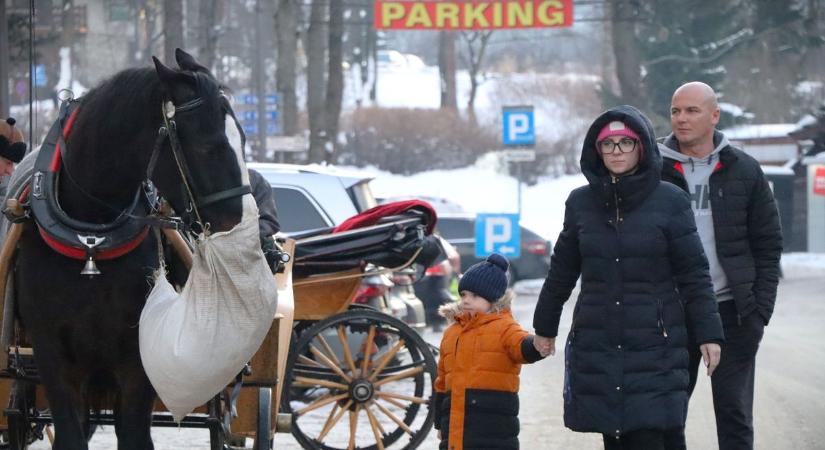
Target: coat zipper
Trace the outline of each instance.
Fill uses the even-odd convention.
[[[667,331],[664,323],[663,308],[663,303],[661,299],[657,299],[658,321],[659,328],[661,329],[663,337],[667,339],[668,337]]]

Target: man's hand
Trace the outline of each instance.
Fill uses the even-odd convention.
[[[715,369],[718,365],[720,360],[721,354],[721,348],[719,344],[715,343],[705,343],[700,346],[700,350],[702,355],[703,360],[707,368],[707,375],[711,376]]]
[[[536,350],[540,353],[542,357],[555,354],[555,337],[544,337],[536,335],[533,339],[533,343]]]

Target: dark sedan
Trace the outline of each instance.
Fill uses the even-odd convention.
[[[511,259],[511,281],[515,281],[527,279],[543,278],[547,275],[552,247],[550,242],[528,228],[521,226],[521,240],[520,257]],[[475,215],[440,215],[438,221],[437,226],[439,233],[457,248],[461,258],[461,266],[464,270],[483,259],[475,256]]]

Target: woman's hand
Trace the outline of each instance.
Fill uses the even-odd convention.
[[[540,353],[542,357],[555,354],[555,337],[544,337],[536,335],[533,339],[533,343],[536,350]]]
[[[699,346],[705,364],[707,368],[707,375],[711,376],[715,369],[718,365],[721,357],[721,348],[719,344],[715,343],[706,343]]]

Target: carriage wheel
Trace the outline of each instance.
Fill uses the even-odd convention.
[[[414,449],[423,441],[433,424],[433,412],[430,406],[436,374],[436,363],[430,348],[418,334],[401,321],[382,313],[366,309],[354,309],[322,320],[302,332],[294,352],[289,355],[285,384],[283,408],[293,416],[292,433],[303,448],[330,450],[346,449],[379,450],[390,448]]]
[[[272,450],[272,440],[271,433],[272,429],[271,422],[272,388],[258,388],[258,405],[256,429],[256,435],[253,447],[254,450]]]
[[[9,402],[9,409],[7,437],[7,446],[2,447],[12,450],[25,450],[36,438],[35,428],[30,419],[35,412],[33,408],[35,404],[35,387],[32,383],[16,380],[13,385],[11,398]]]
[[[226,450],[226,437],[222,421],[223,417],[223,413],[221,405],[221,396],[219,393],[207,403],[208,415],[207,423],[210,436],[210,450]]]

